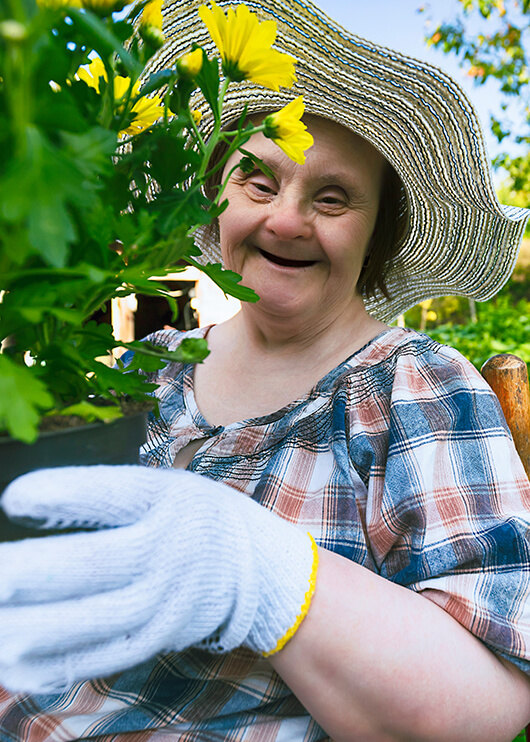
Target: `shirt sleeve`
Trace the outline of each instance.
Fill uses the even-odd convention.
[[[496,396],[475,369],[455,351],[441,348],[424,356],[405,356],[397,367],[391,396],[387,462],[380,486],[375,482],[373,496],[380,501],[379,514],[370,528],[382,576],[419,592],[439,605],[495,652],[530,674],[530,485],[516,451]]]

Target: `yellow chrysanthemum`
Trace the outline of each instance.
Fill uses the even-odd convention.
[[[90,87],[94,89],[99,93],[100,89],[99,81],[102,76],[106,82],[107,78],[106,71],[102,60],[98,58],[94,58],[88,66],[81,66],[77,71],[76,76]]]
[[[257,16],[251,12],[246,5],[240,4],[235,9],[229,8],[226,15],[213,1],[211,10],[204,5],[199,8],[200,17],[207,27],[209,32],[221,55],[224,75],[231,80],[238,82],[247,79],[262,86],[278,91],[280,86],[290,87],[296,80],[294,72],[294,58],[271,48],[276,36],[276,23],[271,20],[260,23]]]
[[[165,38],[162,29],[163,18],[162,13],[162,8],[163,0],[151,0],[144,8],[141,17],[139,31],[142,38],[146,43],[154,49],[158,49],[164,44]]]
[[[191,115],[194,122],[197,126],[199,124],[202,118],[202,114],[200,110],[196,109],[195,109],[191,111]]]
[[[291,160],[300,164],[305,162],[305,156],[304,151],[313,145],[313,138],[301,120],[304,112],[303,96],[299,96],[280,110],[268,115],[264,120],[264,135],[273,140]]]
[[[141,25],[154,27],[161,30],[163,21],[162,10],[163,0],[151,0],[143,9],[141,20]]]
[[[37,0],[37,6],[43,9],[58,10],[70,7],[81,7],[81,0]]]
[[[127,128],[120,132],[120,136],[137,134],[150,126],[163,115],[164,109],[161,97],[154,96],[149,98],[145,97],[138,100],[131,109],[135,116]],[[107,75],[103,62],[98,58],[94,58],[88,67],[80,67],[77,72],[77,77],[100,93],[100,77],[107,81]],[[130,77],[116,76],[114,80],[114,98],[119,100],[127,95],[130,87]],[[133,86],[131,95],[132,99],[138,95],[139,85],[138,80]]]
[[[177,60],[177,69],[182,76],[192,79],[196,77],[202,68],[204,55],[202,49],[198,48],[191,52],[184,55]]]

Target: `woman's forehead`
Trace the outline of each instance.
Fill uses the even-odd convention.
[[[373,165],[380,161],[386,161],[382,154],[368,141],[345,126],[333,120],[312,114],[304,114],[302,119],[318,146],[325,149],[331,154],[335,153],[340,157],[358,156],[362,154],[371,160]],[[249,120],[257,126],[272,110],[250,115]],[[256,137],[255,141],[263,143],[264,138],[262,135],[261,138]],[[306,155],[310,155],[311,149],[306,151]],[[250,141],[254,142],[254,136]]]
[[[288,159],[276,144],[261,133],[253,135],[244,147],[260,158],[274,173],[284,171],[297,171],[314,181],[358,181],[365,178],[374,179],[376,188],[385,167],[386,160],[371,144],[345,127],[332,121],[311,115],[303,118],[314,139],[314,144],[306,152],[306,161],[304,165],[297,165]],[[243,156],[236,153],[231,165]],[[258,123],[254,117],[253,123]]]

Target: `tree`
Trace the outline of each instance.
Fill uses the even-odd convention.
[[[494,157],[493,166],[506,168],[508,179],[504,193],[516,205],[530,207],[530,72],[528,51],[525,47],[530,37],[530,0],[458,0],[461,7],[454,21],[438,23],[426,38],[427,42],[445,53],[453,53],[459,58],[460,64],[479,86],[490,80],[495,80],[499,86],[502,98],[499,116],[490,116],[490,127],[499,142],[514,142],[521,146],[514,156],[513,146],[510,153],[504,152]],[[513,128],[513,121],[509,121],[509,109],[513,110],[513,103],[521,110],[522,127]],[[426,12],[426,6],[421,11]]]

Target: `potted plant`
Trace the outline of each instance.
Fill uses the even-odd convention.
[[[200,253],[193,241],[194,227],[210,223],[224,208],[221,183],[209,199],[203,186],[236,149],[240,149],[255,131],[262,131],[300,158],[308,142],[300,119],[304,108],[299,99],[254,127],[242,118],[230,133],[221,130],[221,113],[228,84],[255,76],[265,60],[270,66],[266,86],[290,85],[294,79],[292,58],[271,49],[270,34],[259,45],[259,22],[243,4],[226,16],[217,6],[200,9],[222,57],[210,58],[196,45],[171,68],[149,75],[145,65],[163,42],[161,0],[141,0],[123,10],[124,0],[4,0],[0,31],[0,341],[0,467],[3,483],[31,468],[68,463],[98,463],[102,452],[112,451],[114,464],[134,460],[142,434],[130,434],[132,452],[117,450],[129,433],[102,424],[121,425],[125,399],[143,403],[154,391],[142,372],[158,369],[168,360],[200,362],[208,352],[204,341],[187,341],[174,353],[145,342],[124,343],[114,337],[110,323],[95,323],[93,313],[116,297],[138,294],[161,295],[173,302],[162,282],[151,280],[196,263]],[[73,419],[90,424],[96,442],[70,444],[46,432],[48,423]],[[244,300],[256,301],[255,293],[239,284],[240,277],[217,264],[200,266],[224,291]],[[190,105],[190,96],[198,91],[208,101],[215,124],[208,139],[200,135],[198,115]],[[135,351],[133,361],[125,370],[119,360],[113,367],[103,361],[119,345]],[[232,41],[246,23],[249,44],[232,51]],[[223,141],[225,154],[210,166],[212,152]],[[14,440],[23,452],[15,464]],[[78,458],[81,451],[89,451],[88,459]],[[109,442],[104,439],[104,429],[110,430]]]

